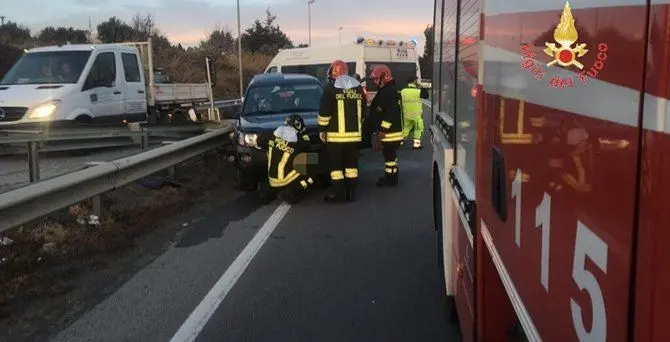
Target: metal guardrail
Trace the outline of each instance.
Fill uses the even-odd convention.
[[[0,155],[6,154],[23,153],[32,148],[26,144],[33,142],[40,142],[39,151],[44,152],[63,151],[125,146],[139,144],[142,133],[138,132],[137,124],[129,124],[125,126],[117,124],[106,125],[96,124],[79,124],[72,122],[62,122],[58,123],[41,123],[12,126],[0,127]],[[220,124],[216,121],[201,122],[182,124],[142,124],[140,131],[148,131],[150,137],[176,138],[178,139],[195,134],[199,134]],[[214,102],[215,109],[224,108],[232,108],[241,105],[243,99],[234,99]],[[196,108],[209,108],[209,103]]]
[[[143,151],[149,149],[150,145],[163,142],[165,139],[180,140],[221,128],[221,123],[208,123],[204,124],[177,126],[171,125],[142,127],[138,124],[130,124],[125,127],[100,125],[96,127],[84,124],[78,127],[66,127],[61,129],[41,131],[12,131],[8,139],[0,141],[6,141],[11,142],[5,146],[0,145],[0,155],[16,153],[27,153],[28,161],[29,179],[31,183],[40,180],[39,156],[40,152],[69,151],[77,151],[88,150],[93,148],[120,147],[135,145],[139,145]],[[0,129],[0,134],[4,133]]]
[[[125,158],[100,164],[92,167],[36,183],[14,190],[0,194],[0,232],[16,227],[78,202],[92,198],[100,205],[99,194],[122,187],[132,182],[197,156],[203,153],[222,146],[229,142],[229,134],[232,130],[232,126],[193,137]]]
[[[216,108],[220,108],[233,107],[241,105],[243,101],[243,97],[238,99],[226,100],[218,101],[214,101],[214,107]]]

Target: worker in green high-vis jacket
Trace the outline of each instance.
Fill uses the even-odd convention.
[[[421,141],[424,129],[423,116],[422,117],[423,108],[421,99],[426,99],[430,96],[426,88],[419,88],[418,83],[418,78],[415,76],[409,79],[407,87],[401,90],[402,107],[404,120],[403,137],[403,142],[409,135],[410,131],[413,131],[413,149],[422,149]]]

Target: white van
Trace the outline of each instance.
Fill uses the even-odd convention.
[[[366,39],[360,36],[354,44],[344,44],[340,46],[332,47],[297,48],[280,50],[267,67],[265,72],[270,73],[274,72],[308,74],[323,81],[327,80],[327,71],[331,63],[336,59],[340,59],[347,63],[350,75],[357,74],[363,77],[368,77],[376,64],[384,64],[389,67],[399,87],[404,86],[408,79],[413,76],[421,78],[415,41],[406,42],[402,41]],[[369,95],[368,100],[372,99],[376,91],[375,84],[365,83]]]
[[[186,116],[189,109],[200,103],[210,101],[209,84],[156,84],[153,80],[154,73],[148,74],[148,70],[154,70],[151,58],[151,41],[140,43],[48,46],[28,50],[5,75],[0,82],[0,126],[42,122],[66,121],[101,122],[116,122],[166,121],[162,119]],[[148,58],[143,59],[136,45],[143,45],[149,50]],[[148,59],[148,69],[145,64],[144,59]]]

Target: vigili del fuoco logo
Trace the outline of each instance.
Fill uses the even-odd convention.
[[[592,66],[586,70],[580,59],[589,53],[586,42],[579,42],[579,35],[575,26],[575,22],[568,2],[566,2],[559,23],[556,27],[553,35],[555,42],[546,42],[544,52],[554,59],[546,64],[547,67],[557,65],[567,69],[578,70],[577,77],[583,84],[587,84],[589,78],[597,78],[600,71],[604,68],[607,55],[608,45],[603,42],[598,44],[596,59]],[[541,63],[537,63],[534,59],[536,55],[533,48],[532,44],[526,44],[521,47],[521,53],[523,57],[521,63],[521,68],[533,76],[538,80],[543,80],[547,73],[547,68]],[[550,87],[562,89],[569,88],[573,88],[575,83],[573,76],[564,77],[554,76],[547,81]]]

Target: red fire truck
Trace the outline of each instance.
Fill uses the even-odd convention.
[[[670,175],[670,0],[586,0],[567,3],[556,0],[436,0],[434,10],[435,48],[430,127],[433,156],[434,211],[447,298],[453,300],[464,341],[507,341],[512,330],[519,330],[529,341],[670,341]]]

